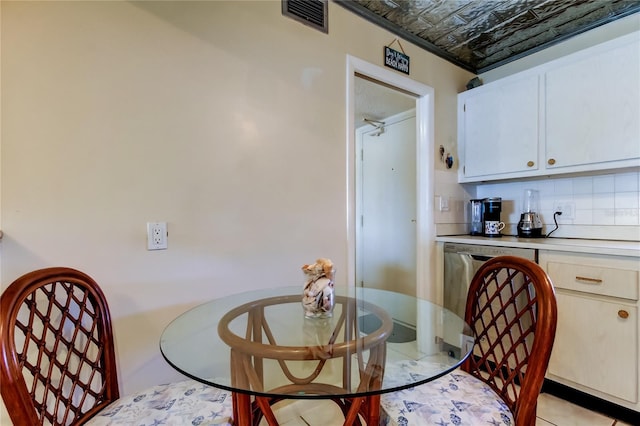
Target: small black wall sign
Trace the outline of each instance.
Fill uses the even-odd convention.
[[[409,56],[401,52],[395,50],[389,47],[385,46],[384,50],[385,54],[385,66],[389,67],[409,75],[409,70],[410,60]]]

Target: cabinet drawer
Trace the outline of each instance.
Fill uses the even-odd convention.
[[[638,271],[582,265],[550,261],[548,261],[547,270],[554,284],[557,288],[561,288],[634,300],[638,300]]]

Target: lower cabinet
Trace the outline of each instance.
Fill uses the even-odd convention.
[[[640,281],[640,260],[636,257],[628,257],[561,252],[541,250],[539,254],[539,262],[552,279],[556,292],[558,308],[558,323],[554,346],[547,374],[549,379],[634,410],[640,411],[640,356],[639,352],[640,308],[638,300]]]

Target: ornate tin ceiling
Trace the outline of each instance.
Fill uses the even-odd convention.
[[[433,53],[474,73],[481,73],[537,51],[590,29],[640,11],[640,0],[335,0],[335,2],[403,38]]]

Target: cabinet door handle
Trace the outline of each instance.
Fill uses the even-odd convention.
[[[532,161],[528,161],[527,164],[528,167],[532,167],[536,164]]]
[[[577,276],[574,278],[578,281],[581,281],[596,284],[600,284],[604,281],[601,279],[591,278],[587,277]]]
[[[619,310],[618,312],[618,316],[623,319],[626,319],[630,316],[629,315],[628,311],[624,310]]]
[[[556,162],[556,160],[552,158],[549,158],[551,159],[547,159],[549,160],[547,161],[549,165],[554,165]]]

